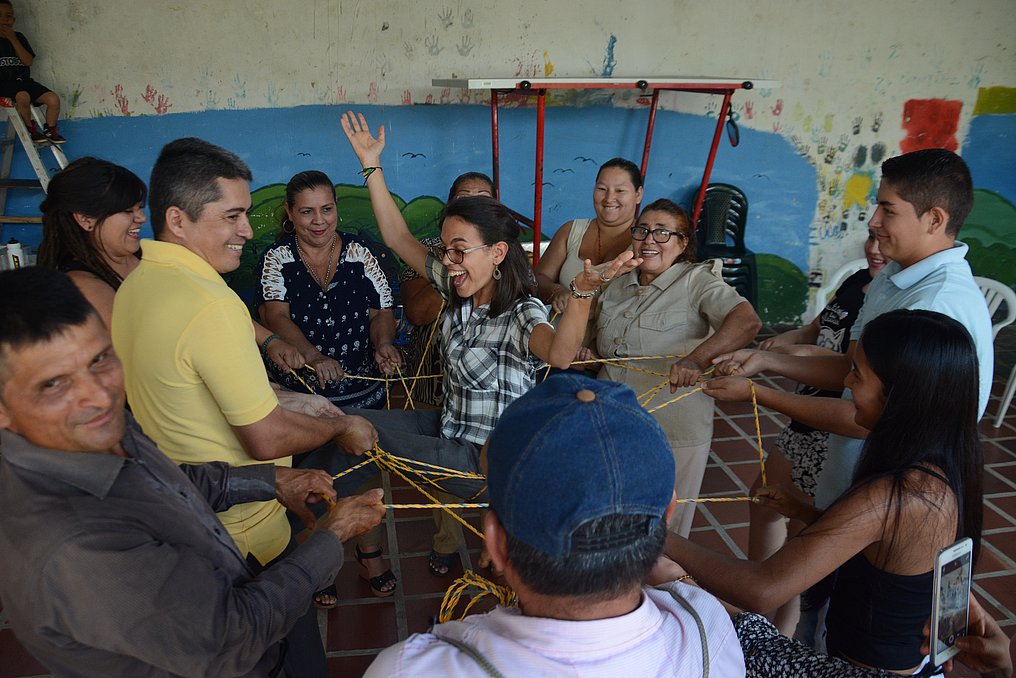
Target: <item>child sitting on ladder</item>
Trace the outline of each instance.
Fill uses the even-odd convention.
[[[30,67],[34,60],[35,54],[23,33],[13,31],[16,20],[13,6],[10,0],[0,0],[0,97],[13,98],[15,107],[28,128],[34,143],[38,145],[64,143],[65,139],[58,133],[57,124],[60,108],[60,97],[43,85],[31,79]],[[32,103],[46,105],[46,122],[44,130],[38,130],[31,116],[30,107]]]

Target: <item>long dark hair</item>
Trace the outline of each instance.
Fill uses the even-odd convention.
[[[330,191],[334,194],[335,188],[329,177],[323,172],[315,170],[307,170],[294,175],[286,185],[285,203],[288,208],[292,209],[297,195],[307,190],[313,190],[323,187]],[[289,219],[285,211],[283,211],[277,236],[280,239],[292,234],[292,230],[287,231],[285,225]]]
[[[69,164],[52,178],[48,187],[47,196],[41,204],[43,234],[38,253],[38,265],[60,270],[76,262],[82,264],[116,290],[123,280],[106,262],[99,234],[104,220],[114,214],[130,209],[137,203],[144,205],[147,197],[147,190],[143,181],[128,169],[110,162],[92,157],[83,157]],[[74,218],[75,212],[96,219],[96,227],[90,232],[83,229]]]
[[[977,431],[979,389],[979,375],[976,352],[970,335],[960,323],[938,312],[900,309],[877,317],[866,325],[860,340],[867,361],[883,385],[885,404],[881,415],[868,436],[855,471],[853,487],[857,487],[881,478],[891,477],[893,483],[889,509],[895,512],[897,526],[905,496],[920,496],[914,484],[907,480],[909,472],[919,465],[931,465],[941,470],[957,501],[957,538],[970,537],[974,542],[975,560],[979,551],[983,512],[982,483],[983,459]],[[890,548],[898,536],[898,528],[890,539]],[[921,497],[930,503],[934,497]]]
[[[697,260],[697,244],[694,229],[690,227],[691,218],[684,209],[669,199],[660,198],[642,209],[639,218],[647,212],[654,211],[660,211],[671,215],[677,220],[679,233],[685,238],[686,245],[684,250],[675,261],[685,261],[694,264]]]
[[[506,207],[496,200],[483,196],[464,196],[450,202],[446,205],[441,217],[442,223],[449,217],[459,217],[476,228],[484,244],[492,245],[502,241],[508,245],[507,255],[500,264],[501,278],[496,282],[490,306],[489,317],[495,317],[510,309],[516,301],[535,295],[535,278],[527,257],[519,242],[520,227]],[[457,295],[451,295],[451,303],[460,306],[463,300]]]

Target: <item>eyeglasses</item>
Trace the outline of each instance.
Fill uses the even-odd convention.
[[[464,261],[464,256],[469,253],[482,248],[489,247],[490,245],[485,244],[464,249],[444,248],[439,250],[442,256],[442,261],[446,256],[450,262],[454,264],[460,264]]]
[[[665,229],[655,229],[651,230],[641,226],[635,226],[630,229],[631,236],[634,240],[641,241],[645,240],[650,233],[654,241],[661,244],[669,241],[671,236],[675,236],[679,239],[686,239],[686,235],[682,233]]]

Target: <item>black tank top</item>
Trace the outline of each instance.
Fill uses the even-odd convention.
[[[923,624],[931,616],[933,587],[933,571],[915,575],[901,575],[882,571],[870,563],[862,552],[856,555],[838,569],[827,618],[827,648],[830,655],[889,670],[908,669],[920,664],[923,658],[919,650],[923,637]],[[947,482],[946,478],[932,469],[917,465],[909,467]]]

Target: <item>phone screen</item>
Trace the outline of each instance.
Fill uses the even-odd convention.
[[[944,653],[946,649],[954,645],[957,638],[966,634],[967,629],[970,582],[970,574],[971,553],[967,551],[942,565],[938,595],[939,603],[937,625],[936,654]]]

